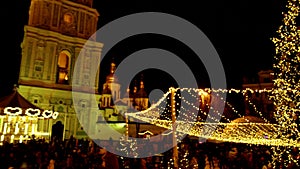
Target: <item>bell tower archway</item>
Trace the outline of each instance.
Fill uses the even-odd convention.
[[[51,139],[55,138],[61,140],[63,139],[64,130],[64,126],[61,121],[57,121],[53,126],[52,124],[52,132]]]

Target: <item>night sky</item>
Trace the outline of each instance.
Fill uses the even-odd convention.
[[[185,19],[194,24],[206,34],[216,49],[223,63],[227,80],[228,88],[240,88],[242,83],[242,76],[253,76],[260,70],[272,68],[272,63],[275,50],[272,41],[269,39],[276,35],[276,31],[281,24],[282,16],[282,11],[284,11],[285,1],[279,0],[235,0],[227,1],[221,0],[199,1],[144,0],[117,1],[109,0],[94,0],[94,6],[100,14],[98,23],[99,28],[113,20],[126,15],[141,12],[162,12],[172,14]],[[147,34],[129,38],[116,45],[112,50],[108,52],[106,59],[101,64],[101,85],[108,72],[110,59],[113,57],[116,63],[120,62],[127,56],[141,49],[152,47],[161,48],[167,50],[176,54],[186,62],[195,74],[200,87],[210,87],[205,70],[201,62],[189,48],[180,42],[163,36]],[[27,23],[30,0],[15,0],[13,7],[14,10],[3,8],[4,17],[4,21],[12,23],[7,27],[7,31],[12,31],[13,36],[7,37],[3,50],[9,48],[13,49],[0,56],[2,65],[9,65],[9,71],[1,66],[1,95],[5,95],[18,80],[18,76],[21,52],[20,45],[23,39],[23,26]],[[174,83],[174,79],[170,78],[167,74],[156,70],[148,70],[143,73],[145,80],[145,86],[148,91],[155,88],[166,88]],[[157,82],[161,79],[164,79],[165,83],[161,85]],[[14,12],[13,18],[8,14]]]

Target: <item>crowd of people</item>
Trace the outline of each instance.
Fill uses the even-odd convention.
[[[36,140],[35,139],[31,140],[26,143],[17,143],[13,144],[9,143],[4,143],[0,148],[0,169],[123,169],[127,168],[132,169],[161,169],[172,168],[173,149],[168,150],[159,156],[155,156],[143,158],[126,158],[118,155],[112,152],[107,151],[104,146],[100,146],[91,140],[85,139],[76,139],[72,138],[64,141],[60,139],[52,139],[49,143],[42,139]],[[181,169],[239,169],[267,169],[272,168],[272,159],[270,147],[228,143],[212,143],[206,142],[202,143],[189,141],[187,142],[183,142],[178,145],[178,164]]]
[[[42,139],[36,140],[31,140],[26,143],[18,143],[12,144],[7,142],[0,146],[0,169],[43,169],[103,169],[108,168],[112,169],[114,168],[119,169],[117,156],[107,151],[102,147],[96,145],[92,147],[93,141],[83,139],[79,140],[71,138],[71,139],[63,141],[60,139],[53,139],[49,143]],[[106,162],[107,158],[110,162]]]

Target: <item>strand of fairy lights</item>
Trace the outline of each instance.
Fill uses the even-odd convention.
[[[272,126],[274,124],[256,123],[239,123],[235,124],[227,123],[213,123],[209,125],[219,125],[227,126],[234,125],[234,128],[231,130],[238,130],[243,131],[245,132],[235,133],[237,135],[233,137],[229,135],[227,133],[224,135],[223,131],[214,133],[213,136],[209,135],[209,138],[224,141],[228,141],[240,143],[256,144],[267,145],[286,145],[284,146],[291,145],[300,146],[299,143],[290,142],[289,140],[283,141],[280,139],[266,139],[261,136],[263,136],[267,135],[271,138],[272,134],[274,133],[266,132],[271,130],[269,129],[266,131],[260,129],[258,130],[263,131],[258,134],[260,132],[256,129],[252,129],[252,131],[249,131],[249,127],[252,126],[256,128],[258,127],[256,126],[271,126],[271,128],[275,131],[277,126],[276,125]],[[201,137],[205,138],[207,135],[201,133],[203,129],[199,127],[195,129],[194,127],[194,130],[189,130],[193,127],[190,126],[197,126],[194,124],[187,124],[185,120],[182,122],[178,121],[177,123],[176,121],[178,132],[188,133],[189,135]],[[172,122],[167,120],[159,120],[151,121],[151,119],[145,119],[145,118],[142,120],[150,121],[151,123],[164,128],[171,129],[172,127]],[[207,123],[201,123],[197,122],[196,124],[199,126],[199,124],[206,125],[207,127]],[[207,129],[208,132],[210,132],[210,129]],[[187,128],[189,129],[188,131]]]
[[[263,115],[261,111],[259,111],[255,105],[256,104],[253,104],[249,98],[249,97],[246,93],[245,95],[245,99],[247,103],[248,101],[248,103],[254,110],[258,115],[259,113],[259,115],[267,124],[269,122]]]
[[[186,101],[184,97],[182,97],[183,102],[184,102],[190,105],[195,109],[197,110],[199,109],[199,110],[203,115],[208,116],[206,117],[215,121],[218,121],[218,119],[214,117],[210,114],[209,114],[201,109],[200,107],[200,110],[195,104],[191,103],[190,104],[187,100]],[[214,110],[214,108],[208,104],[204,105],[211,109],[213,109],[213,114],[217,114],[217,117],[221,117],[220,116],[226,120],[226,121],[230,122],[230,119],[226,118],[223,114],[216,110]],[[194,95],[192,94],[193,97],[197,98],[199,97],[198,95]],[[223,98],[221,96],[220,100],[221,98],[222,102],[225,102]],[[200,91],[202,92],[198,92],[200,93],[204,93],[204,91]],[[181,107],[181,109],[183,109],[188,110],[186,109]],[[200,119],[203,120],[205,119]]]
[[[235,113],[239,115],[239,117],[243,117],[238,113],[238,111],[234,109],[232,105],[227,102],[226,103]],[[229,122],[231,120],[229,119],[228,119],[219,112],[214,111],[212,112],[217,113],[218,116],[222,116],[225,120]],[[145,110],[147,111],[144,111],[139,113],[148,114],[148,116],[151,116],[153,117],[153,114],[151,114],[149,115],[149,111]],[[263,117],[265,121],[267,121],[263,116],[261,112],[257,111],[257,109],[255,109],[258,114],[262,117]],[[228,90],[231,91],[239,93],[247,93],[245,92],[241,92],[238,90]],[[183,101],[188,104],[190,105],[193,103],[188,103],[183,97]],[[207,113],[203,111],[200,108],[201,113],[205,114],[206,116],[207,114]],[[186,111],[188,110],[183,107],[180,108],[184,110],[185,111]],[[260,90],[260,92],[265,92],[268,90]],[[215,90],[218,91],[229,91],[227,90],[222,90],[218,89],[220,90]],[[191,106],[196,109],[198,108],[194,105]],[[210,117],[210,114],[209,115],[208,113],[208,118],[212,118],[214,117]],[[249,89],[245,89],[247,90],[243,90],[245,91],[249,91]],[[195,95],[192,97],[196,97]],[[187,114],[184,116],[188,116]],[[217,122],[217,119],[213,119],[216,120]],[[257,89],[256,92],[258,92]],[[252,92],[254,92],[253,90]],[[248,98],[247,100],[249,100]],[[212,107],[211,109],[213,109]],[[222,98],[221,99],[222,101]]]
[[[273,133],[269,131],[276,131],[276,126],[272,124],[260,123],[252,123],[240,124],[238,129],[241,133],[236,133],[234,137],[229,135],[225,137],[222,133],[222,129],[223,129],[231,125],[231,123],[216,123],[215,125],[223,126],[219,132],[215,132],[211,138],[216,139],[223,141],[228,141],[242,143],[254,144],[273,145],[294,145],[298,146],[300,145],[289,140],[282,141],[282,139],[271,138]],[[135,115],[138,118],[164,128],[171,129],[172,123],[168,120],[163,120],[155,119],[151,118],[151,115],[147,115],[146,117],[141,118],[141,115],[149,113],[150,111],[146,110]],[[190,89],[188,90],[201,91],[211,91],[220,92],[239,93],[244,94],[249,91],[254,93],[255,92],[271,92],[271,90],[264,89],[262,90],[250,90],[252,89],[238,90],[233,89],[229,90],[223,90],[219,89],[215,90],[204,89],[206,90],[198,89]],[[195,128],[190,132],[185,129],[187,129],[185,120],[184,123],[176,122],[178,126],[178,132],[182,132],[184,133],[189,132],[190,135],[200,136],[205,138],[208,135],[199,134],[202,129],[201,127]],[[249,125],[254,125],[254,129],[249,129]],[[270,137],[269,139],[261,138],[261,136],[266,136]],[[199,125],[201,123],[194,124],[189,126]],[[196,108],[190,102],[191,107]],[[273,126],[271,129],[265,126]],[[258,128],[258,126],[264,126],[263,128]],[[226,102],[228,105],[232,105],[230,103]],[[235,110],[233,106],[231,106],[233,110]],[[184,109],[185,112],[189,109]],[[192,128],[191,126],[187,128]],[[197,95],[193,95],[194,97]],[[233,111],[236,112],[238,111]]]

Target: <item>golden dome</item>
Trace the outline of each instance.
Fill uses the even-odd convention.
[[[114,75],[116,68],[115,62],[114,64],[112,61],[110,69],[110,74],[106,77],[106,81],[107,83],[118,82],[118,80],[116,76]]]
[[[110,73],[106,78],[106,81],[107,83],[118,82],[118,80],[116,76],[115,77],[114,73]]]

